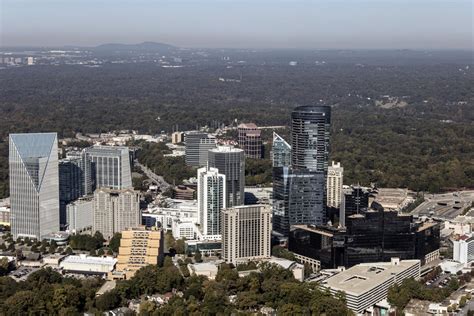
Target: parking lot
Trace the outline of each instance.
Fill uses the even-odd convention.
[[[38,270],[39,270],[39,268],[25,267],[20,267],[16,270],[12,271],[9,275],[10,276],[15,280],[18,282],[19,281],[25,281],[30,274]]]

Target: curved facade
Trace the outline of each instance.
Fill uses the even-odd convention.
[[[328,106],[301,106],[296,108],[292,113],[291,118],[292,166],[296,169],[306,169],[319,172],[327,172],[328,164],[331,115],[331,108]]]

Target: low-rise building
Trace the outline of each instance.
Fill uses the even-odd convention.
[[[155,265],[158,264],[159,258],[163,252],[163,245],[162,230],[148,230],[143,227],[122,231],[122,236],[120,241],[119,254],[117,258],[118,262],[116,271],[124,273],[126,279],[132,278],[136,271],[143,267],[151,264]],[[114,277],[109,274],[109,279]]]
[[[461,263],[466,264],[474,260],[474,234],[470,233],[472,234],[466,235],[456,236],[453,240],[453,260],[457,261]]]
[[[400,260],[397,258],[392,258],[391,262],[368,263],[358,264],[322,282],[322,286],[330,290],[331,294],[335,295],[339,292],[344,292],[346,297],[347,307],[357,313],[361,313],[375,304],[387,298],[388,289],[395,284],[400,285],[404,279],[412,277],[416,279],[420,278],[420,260]]]
[[[74,233],[81,232],[85,230],[92,229],[93,223],[93,200],[92,197],[82,198],[66,205],[66,220],[68,227],[68,231]]]
[[[6,226],[10,226],[10,217],[11,211],[9,198],[1,200],[0,201],[0,225]]]
[[[117,262],[117,259],[110,257],[96,257],[88,256],[84,254],[78,255],[71,255],[62,260],[59,265],[65,272],[83,274],[101,275],[105,275],[113,270]]]
[[[190,240],[195,239],[198,232],[195,221],[193,220],[185,220],[175,219],[172,223],[172,234],[175,239],[180,239],[184,238]]]

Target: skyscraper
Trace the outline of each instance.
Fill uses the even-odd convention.
[[[93,209],[94,215],[93,230],[101,232],[105,238],[111,238],[114,233],[130,228],[138,227],[141,223],[141,216],[139,207],[140,199],[139,192],[132,189],[116,190],[105,188],[100,188],[95,191],[94,196]]]
[[[197,192],[198,200],[198,218],[202,234],[207,238],[212,238],[220,239],[221,235],[220,218],[222,209],[226,208],[226,179],[225,175],[219,173],[217,169],[204,167],[197,170],[198,180],[198,194]]]
[[[271,218],[271,211],[270,207],[263,205],[248,205],[229,208],[223,210],[221,218],[222,222],[222,256],[225,261],[229,263],[237,263],[255,259],[268,258],[271,254],[271,233],[272,229]]]
[[[11,219],[11,227],[14,238],[25,237],[40,239],[47,234],[59,231],[59,197],[58,166],[57,133],[32,133],[30,134],[10,134],[9,141],[9,160]]]
[[[80,196],[91,195],[95,189],[95,175],[91,157],[88,153],[86,149],[79,151],[71,151],[66,153],[66,159],[70,159],[76,162],[80,170],[81,175],[80,182]]]
[[[333,161],[331,166],[328,167],[327,182],[327,206],[330,207],[339,208],[341,204],[342,198],[343,174],[343,168],[339,162],[337,164]]]
[[[277,167],[290,166],[291,164],[291,145],[282,138],[281,136],[274,132],[273,135],[272,154],[272,159],[273,167]]]
[[[131,167],[129,149],[128,147],[114,146],[94,146],[92,147],[86,148],[86,152],[91,158],[94,170],[96,188],[107,188],[120,190],[132,187]]]
[[[208,157],[208,151],[216,147],[216,141],[215,137],[206,133],[200,132],[189,132],[185,134],[185,157],[186,165],[196,167],[201,167],[207,165]]]
[[[253,123],[243,123],[238,126],[238,141],[239,147],[243,149],[245,154],[246,158],[258,159],[262,159],[262,145],[261,130]]]
[[[229,207],[244,205],[245,163],[244,150],[235,148],[228,146],[221,146],[214,149],[209,150],[209,167],[217,168],[220,174],[226,175],[226,187],[227,197],[226,206]]]
[[[322,172],[327,173],[328,164],[330,131],[331,113],[331,108],[328,106],[300,106],[293,110],[291,117],[292,166],[296,169],[304,169],[317,172]]]

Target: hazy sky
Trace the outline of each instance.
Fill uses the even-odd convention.
[[[164,42],[186,47],[285,48],[370,48],[473,49],[473,5],[471,0],[279,0],[76,0],[0,0],[0,46],[30,45],[35,46],[72,45],[94,45],[113,42],[134,43],[145,41]]]

